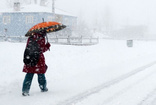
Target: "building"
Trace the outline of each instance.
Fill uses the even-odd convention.
[[[77,23],[77,17],[65,12],[55,9],[55,14],[52,13],[52,10],[45,6],[37,5],[39,4],[33,4],[20,7],[20,2],[15,2],[14,4],[14,8],[12,9],[7,9],[0,12],[0,36],[24,36],[26,33],[30,28],[38,23],[43,22],[42,18],[44,18],[44,21],[54,21],[59,22],[66,25],[67,27],[67,28],[57,33],[57,34],[61,35],[65,35],[70,36],[72,32],[75,28]]]

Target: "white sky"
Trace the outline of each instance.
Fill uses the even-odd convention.
[[[107,10],[108,8],[113,19],[114,24],[123,25],[128,25],[126,24],[133,25],[148,25],[153,28],[153,32],[155,29],[154,29],[156,26],[156,0],[56,0],[56,7],[61,8],[67,11],[74,13],[79,16],[79,15],[87,21],[92,21],[96,18],[100,21],[102,22],[103,15],[107,7]]]
[[[56,0],[56,6],[60,8],[64,9],[68,11],[75,12],[78,14],[81,12],[87,14],[91,14],[97,12],[101,12],[105,10],[106,6],[109,7],[110,11],[116,16],[114,17],[125,18],[132,20],[145,19],[155,16],[153,17],[156,17],[155,12],[156,14],[156,1],[154,0]]]

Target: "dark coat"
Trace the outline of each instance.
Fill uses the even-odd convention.
[[[33,35],[33,38],[34,40],[38,38],[39,37],[40,37],[38,41],[37,42],[39,45],[41,49],[42,53],[41,52],[39,60],[36,66],[32,67],[31,67],[24,65],[23,72],[30,73],[44,74],[45,73],[47,69],[47,65],[45,63],[45,58],[43,54],[45,52],[50,48],[50,44],[49,43],[45,44],[45,36],[44,36],[40,34],[37,34]],[[29,37],[28,39],[27,44],[27,46],[30,39]]]

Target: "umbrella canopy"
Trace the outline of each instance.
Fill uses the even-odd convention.
[[[25,35],[26,36],[31,36],[35,34],[33,33],[45,32],[50,33],[48,32],[53,32],[58,31],[65,28],[66,26],[62,24],[57,22],[53,22],[49,21],[50,22],[45,22],[39,23],[32,27]]]

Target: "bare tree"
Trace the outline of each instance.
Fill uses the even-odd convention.
[[[76,30],[76,33],[80,36],[90,36],[91,34],[90,35],[90,30],[86,21],[85,22],[85,17],[83,11],[80,11],[78,18],[78,22]]]
[[[103,16],[101,24],[102,22],[101,26],[102,24],[102,31],[107,34],[110,34],[112,30],[113,26],[113,23],[112,14],[110,9],[107,5],[106,7],[102,15],[103,15],[102,18]]]
[[[37,0],[34,0],[34,3],[37,4]]]

